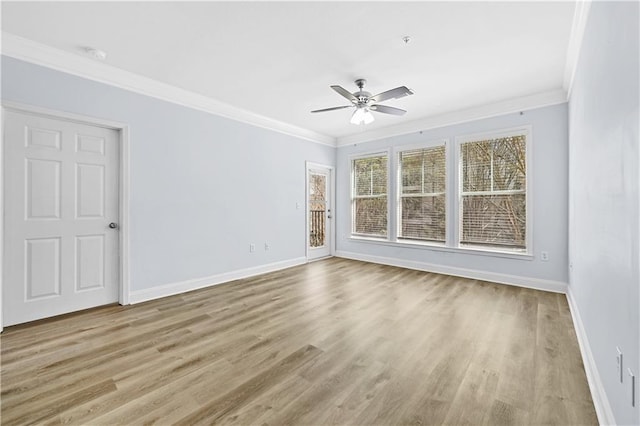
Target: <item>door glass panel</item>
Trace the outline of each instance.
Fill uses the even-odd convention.
[[[318,174],[311,172],[309,182],[309,243],[310,247],[323,247],[325,244],[326,222],[326,191],[327,177],[322,174]]]

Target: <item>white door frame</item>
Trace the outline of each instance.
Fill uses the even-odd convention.
[[[309,171],[314,168],[324,168],[330,170],[330,180],[329,184],[330,192],[329,201],[331,208],[331,213],[332,219],[329,235],[330,242],[329,247],[331,256],[335,256],[335,246],[336,224],[335,205],[335,167],[314,162],[306,161],[305,164],[305,227],[305,256],[309,262],[309,178]]]
[[[107,128],[118,131],[120,148],[119,161],[119,242],[119,258],[119,293],[118,302],[122,305],[130,304],[129,245],[129,128],[128,124],[103,119],[43,108],[31,105],[6,101],[2,101],[2,126],[4,130],[5,111],[14,111],[20,113],[41,116],[54,119],[75,122],[82,124]],[[1,134],[2,144],[0,148],[0,333],[3,329],[3,302],[2,298],[3,288],[4,240],[4,134]]]

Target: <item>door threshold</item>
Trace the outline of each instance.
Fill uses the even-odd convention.
[[[314,262],[328,259],[334,257],[334,255],[329,255],[321,257],[311,259],[307,258],[307,263],[311,263]]]

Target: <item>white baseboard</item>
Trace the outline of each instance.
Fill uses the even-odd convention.
[[[567,298],[575,329],[582,357],[586,375],[591,393],[593,402],[600,425],[614,425],[616,424],[614,415],[599,374],[581,318],[579,311],[572,293],[570,285],[567,292]]]
[[[182,293],[231,281],[250,277],[276,271],[303,264],[307,262],[306,257],[302,257],[249,268],[223,273],[216,275],[163,285],[153,288],[134,291],[130,292],[129,297],[130,304],[134,304]]]
[[[404,259],[383,257],[343,251],[338,250],[335,254],[336,257],[340,257],[405,268],[449,275],[492,282],[529,288],[559,293],[566,293],[567,288],[567,284],[563,282],[526,277],[455,267],[408,260]]]

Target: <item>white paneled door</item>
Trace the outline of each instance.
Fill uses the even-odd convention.
[[[119,136],[116,130],[10,111],[6,111],[4,125],[4,262],[3,285],[3,321],[6,326],[111,303],[118,301],[119,282],[118,269],[118,190]]]
[[[307,258],[311,260],[329,256],[331,255],[332,220],[333,216],[331,201],[331,177],[332,179],[331,169],[319,166],[309,166],[307,170],[307,227],[308,231],[307,244]]]

